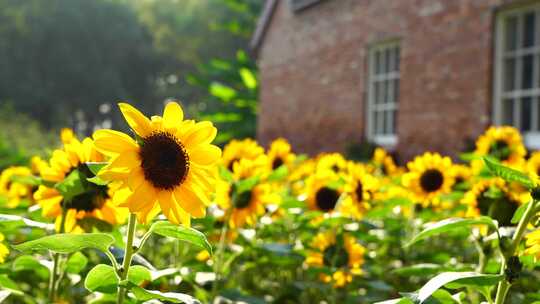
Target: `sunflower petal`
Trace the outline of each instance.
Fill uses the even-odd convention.
[[[183,121],[183,111],[181,107],[178,103],[174,102],[168,102],[164,110],[163,117],[163,126],[168,129],[173,128]]]
[[[94,140],[94,144],[97,150],[106,155],[112,156],[123,153],[127,151],[134,151],[138,149],[136,142],[130,137],[124,133],[112,130],[105,129],[94,132],[93,136]]]
[[[217,130],[212,123],[207,121],[202,121],[204,122],[199,122],[194,125],[191,130],[184,135],[185,137],[183,142],[186,147],[193,147],[202,144],[208,144],[213,141],[217,134]]]
[[[211,165],[215,163],[220,159],[221,155],[221,150],[218,146],[210,145],[204,144],[206,145],[199,145],[194,149],[189,151],[190,160],[200,165],[206,166]]]
[[[145,116],[138,110],[132,106],[126,103],[119,103],[119,107],[122,113],[128,124],[133,130],[136,134],[142,137],[145,137],[151,133],[152,131],[150,120]]]

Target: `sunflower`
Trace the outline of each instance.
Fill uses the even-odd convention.
[[[540,151],[537,151],[533,153],[527,161],[526,166],[526,171],[532,176],[540,177]]]
[[[404,187],[408,188],[411,192],[412,199],[426,207],[430,204],[437,208],[440,202],[439,196],[450,192],[454,183],[453,169],[452,160],[448,157],[443,157],[436,153],[431,153],[427,152],[421,156],[417,156],[413,161],[407,164],[409,172],[404,175],[402,181]]]
[[[337,153],[324,153],[317,156],[316,161],[316,170],[319,171],[329,170],[335,173],[339,173],[344,171],[347,167],[347,160],[341,154]]]
[[[474,184],[470,190],[463,197],[462,202],[467,208],[465,216],[473,218],[483,215],[489,216],[497,220],[501,226],[509,226],[511,223],[511,219],[514,213],[520,205],[525,203],[530,200],[530,196],[527,191],[517,184],[509,184],[500,178],[482,179]]]
[[[333,212],[336,208],[339,202],[343,192],[343,186],[341,185],[341,181],[338,175],[332,171],[328,170],[318,171],[307,179],[305,189],[307,197],[307,201],[309,209],[314,210],[318,210],[324,212]]]
[[[537,262],[540,258],[540,229],[538,229],[530,233],[525,236],[526,240],[526,248],[524,252],[524,254],[533,256],[534,257],[534,261]]]
[[[270,167],[269,171],[278,169],[283,165],[290,169],[291,169],[293,163],[295,159],[295,155],[296,154],[292,153],[290,144],[283,138],[278,138],[272,142],[269,149],[267,153],[268,157],[268,163]]]
[[[4,235],[1,232],[0,234],[0,263],[4,263],[5,262],[5,258],[9,255],[9,250],[8,248],[3,242],[5,239]]]
[[[75,134],[73,130],[69,128],[62,128],[60,132],[60,137],[61,141],[63,144],[67,144],[69,143],[76,138]]]
[[[314,159],[307,159],[299,163],[294,166],[287,178],[287,180],[290,184],[291,191],[295,195],[301,195],[305,188],[305,182],[308,177],[314,174],[316,166],[316,163]]]
[[[470,180],[473,175],[471,168],[469,166],[460,164],[454,164],[453,168],[452,166],[453,171],[453,175],[455,180],[455,183],[453,188],[457,190],[462,190],[467,188],[471,185],[469,185]]]
[[[518,130],[512,127],[506,126],[500,127],[491,127],[482,135],[477,140],[475,154],[479,156],[491,156],[497,159],[502,163],[513,168],[519,167],[523,164],[526,153],[526,149],[523,143],[522,138]],[[483,160],[474,160],[473,163],[476,168],[483,166]]]
[[[216,202],[221,209],[223,209],[228,216],[228,223],[231,228],[240,228],[246,225],[254,225],[258,217],[265,212],[265,204],[269,202],[271,197],[270,185],[258,182],[261,173],[265,171],[266,157],[262,155],[255,160],[243,159],[234,163],[233,170],[233,176],[234,180],[232,183],[221,181],[218,183],[216,193]],[[251,185],[244,189],[245,183],[255,183]]]
[[[374,198],[374,193],[378,188],[377,179],[367,172],[363,165],[357,164],[350,162],[348,165],[348,173],[346,177],[346,183],[344,189],[346,195],[341,208],[343,214],[351,216],[358,219],[362,217],[365,212],[370,208],[370,200]]]
[[[36,175],[40,175],[42,169],[46,168],[47,166],[47,162],[40,157],[38,156],[33,156],[30,160],[30,167],[32,174]]]
[[[334,232],[322,232],[316,235],[313,240],[311,246],[313,249],[307,256],[305,261],[308,266],[313,267],[327,267],[333,272],[332,275],[321,272],[320,279],[327,283],[333,283],[333,287],[343,287],[352,281],[354,275],[361,275],[363,272],[361,268],[364,261],[365,248],[357,242],[355,238],[346,234],[337,236]]]
[[[32,175],[32,171],[28,168],[23,166],[15,166],[5,169],[0,175],[0,194],[4,195],[7,200],[7,204],[6,207],[10,208],[14,208],[18,206],[22,199],[32,199],[32,190],[33,186],[28,184],[22,183],[15,180],[18,177],[28,177]]]
[[[402,173],[403,170],[397,166],[393,158],[385,149],[379,147],[375,149],[371,162],[374,167],[374,171],[378,174],[389,176],[394,176],[398,174]]]
[[[56,188],[40,185],[34,194],[34,198],[42,208],[42,212],[45,217],[55,217],[58,231],[63,229],[67,232],[80,232],[84,230],[81,226],[83,220],[87,218],[93,218],[107,222],[114,225],[121,223],[125,220],[128,211],[113,204],[111,186],[94,184],[86,180],[95,176],[87,166],[86,162],[103,162],[104,156],[95,150],[93,139],[85,138],[81,143],[75,136],[61,149],[53,151],[49,164],[41,169],[41,178],[50,183],[60,183],[73,174],[78,174],[78,178],[84,190],[67,201]],[[61,227],[63,208],[66,212],[64,226]]]
[[[164,109],[163,117],[155,116],[149,119],[131,105],[124,103],[118,104],[122,113],[135,135],[134,139],[123,133],[112,130],[98,130],[94,134],[96,148],[104,154],[111,157],[111,162],[97,174],[104,180],[118,180],[131,191],[121,206],[126,207],[132,212],[137,214],[140,221],[144,223],[157,213],[160,209],[170,222],[190,226],[191,217],[205,217],[206,207],[210,201],[208,196],[213,193],[215,180],[215,164],[220,160],[221,149],[211,144],[217,133],[217,129],[209,122],[195,122],[191,120],[183,120],[183,110],[177,102],[169,102]]]
[[[221,162],[223,166],[227,168],[232,172],[234,163],[235,163],[241,159],[248,159],[253,160],[264,154],[264,148],[260,146],[257,142],[251,139],[247,138],[242,140],[232,140],[224,147],[223,152],[222,160]]]

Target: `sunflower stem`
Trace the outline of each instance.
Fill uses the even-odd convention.
[[[52,272],[50,276],[49,285],[49,301],[53,304],[56,299],[56,295],[59,284],[57,281],[58,277],[59,264],[60,254],[55,252],[53,255],[53,265]],[[63,208],[62,210],[61,219],[59,230],[60,234],[65,232],[65,224],[67,209]]]
[[[230,218],[232,213],[232,209],[227,211],[227,212],[224,218],[224,223],[220,233],[220,237],[218,246],[216,254],[215,253],[216,258],[214,261],[214,271],[215,277],[210,299],[213,301],[217,294],[218,289],[219,285],[219,281],[221,280],[221,266],[222,262],[226,236],[228,232],[228,227]]]
[[[122,266],[119,271],[120,281],[121,282],[125,281],[128,276],[128,272],[130,267],[134,251],[133,248],[133,243],[136,225],[137,218],[134,213],[130,213],[128,224],[127,233],[127,238],[124,256],[123,262]],[[118,286],[118,292],[117,303],[120,304],[124,303],[124,300],[126,292],[126,288],[123,286]]]
[[[505,275],[507,259],[515,254],[523,237],[527,227],[530,221],[535,214],[536,204],[537,203],[535,200],[531,200],[525,212],[521,218],[517,226],[510,245],[507,251],[502,254],[502,260],[500,272],[501,275]],[[505,303],[506,296],[511,285],[511,283],[505,278],[499,282],[497,289],[496,295],[495,304],[501,304]]]

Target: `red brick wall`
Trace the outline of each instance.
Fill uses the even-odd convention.
[[[401,49],[401,77],[400,100],[397,123],[398,140],[397,151],[404,161],[426,150],[435,151],[454,156],[465,147],[467,139],[475,139],[491,121],[493,23],[496,9],[510,0],[328,0],[294,15],[287,1],[280,0],[259,51],[259,62],[261,82],[261,101],[258,125],[258,139],[266,143],[279,136],[289,139],[297,151],[315,153],[322,151],[343,151],[348,143],[363,140],[365,132],[365,119],[367,60],[369,45],[391,38],[399,38]]]

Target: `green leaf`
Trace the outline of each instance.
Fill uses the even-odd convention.
[[[419,241],[427,238],[433,235],[451,231],[457,228],[483,224],[491,227],[497,230],[497,224],[489,217],[484,216],[472,219],[456,218],[451,218],[440,221],[435,223],[425,224],[426,228],[418,234],[410,241],[405,245],[407,247]]]
[[[497,161],[491,158],[487,157],[483,157],[485,163],[492,174],[499,177],[503,178],[506,182],[516,182],[530,189],[534,188],[535,186],[534,182],[525,174],[521,172],[511,168],[505,166],[501,164]]]
[[[108,164],[107,162],[89,162],[85,163],[89,170],[95,175],[97,175],[100,170]]]
[[[85,255],[80,252],[75,252],[74,254],[70,256],[66,264],[66,270],[68,273],[77,274],[81,272],[86,267],[88,263],[88,259]]]
[[[257,80],[255,76],[252,72],[252,71],[246,68],[241,68],[239,71],[239,73],[245,86],[250,89],[253,89],[257,87]]]
[[[217,82],[213,82],[210,86],[209,88],[210,94],[224,101],[229,101],[232,99],[236,96],[236,92],[233,88],[229,87]]]
[[[43,279],[47,279],[50,273],[48,268],[40,263],[35,257],[28,255],[24,255],[15,259],[12,265],[13,272],[28,271],[33,272]]]
[[[44,223],[35,221],[15,215],[7,214],[0,214],[0,228],[5,229],[12,229],[20,227],[27,227],[38,228],[48,230],[54,230],[54,225],[52,224]]]
[[[36,176],[24,176],[14,175],[10,178],[12,182],[16,182],[16,183],[34,186],[37,186],[42,184],[42,179]]]
[[[98,185],[102,186],[110,184],[109,183],[109,182],[102,179],[97,176],[93,176],[95,177],[87,178],[88,183],[89,182]]]
[[[274,181],[280,181],[284,179],[288,176],[288,170],[287,166],[283,165],[281,166],[275,170],[268,176],[267,181],[271,182]]]
[[[64,200],[69,201],[74,197],[85,192],[85,184],[86,178],[83,173],[82,173],[77,169],[75,169],[62,181],[56,184],[55,187],[63,196]]]
[[[84,284],[86,289],[93,292],[97,291],[105,293],[114,293],[117,291],[117,287],[119,279],[113,267],[108,265],[102,264],[98,264],[93,268],[89,271],[85,279]]]
[[[204,234],[192,228],[172,224],[167,221],[159,221],[154,223],[151,227],[149,231],[162,236],[169,237],[184,241],[200,247],[205,249],[212,254],[212,248],[210,244],[206,238]]]
[[[54,252],[67,254],[76,252],[86,248],[94,248],[106,252],[114,241],[113,237],[107,234],[101,233],[89,233],[87,234],[59,234],[47,236],[20,244],[12,246],[18,250],[27,253],[40,250],[48,250]]]
[[[441,272],[447,268],[439,264],[427,263],[422,264],[418,264],[399,268],[392,271],[394,273],[398,275],[405,276],[425,276],[430,275]]]
[[[410,299],[406,298],[401,298],[397,299],[393,299],[379,302],[374,303],[377,304],[415,304]]]
[[[145,282],[151,282],[152,280],[152,275],[149,269],[143,266],[138,265],[134,265],[129,268],[128,275],[128,280],[134,284],[136,285],[140,285]]]
[[[520,205],[518,209],[515,211],[511,221],[512,224],[517,224],[520,220],[527,208],[529,204],[530,203],[526,203],[521,205]]]
[[[129,287],[128,287],[135,297],[140,301],[145,301],[143,302],[149,301],[153,299],[175,303],[200,304],[200,302],[196,299],[191,296],[186,294],[169,292],[163,293],[159,291],[147,290],[135,285],[129,284]]]
[[[230,183],[234,182],[234,179],[232,173],[226,168],[222,166],[219,166],[219,174],[221,178],[225,181]]]
[[[495,275],[480,274],[473,272],[446,272],[438,275],[433,278],[426,283],[423,287],[416,291],[405,295],[408,298],[417,303],[424,303],[431,295],[442,287],[452,282],[465,282],[469,284],[482,284],[493,283],[493,285],[497,283],[501,276]],[[499,277],[495,281],[494,277]]]
[[[255,176],[248,178],[237,182],[234,186],[237,194],[252,190],[252,188],[258,184],[260,179],[259,176]]]
[[[18,288],[18,287],[17,283],[16,283],[10,279],[7,275],[0,275],[0,287],[1,289],[5,289],[9,291],[14,294],[21,295],[25,294]]]

